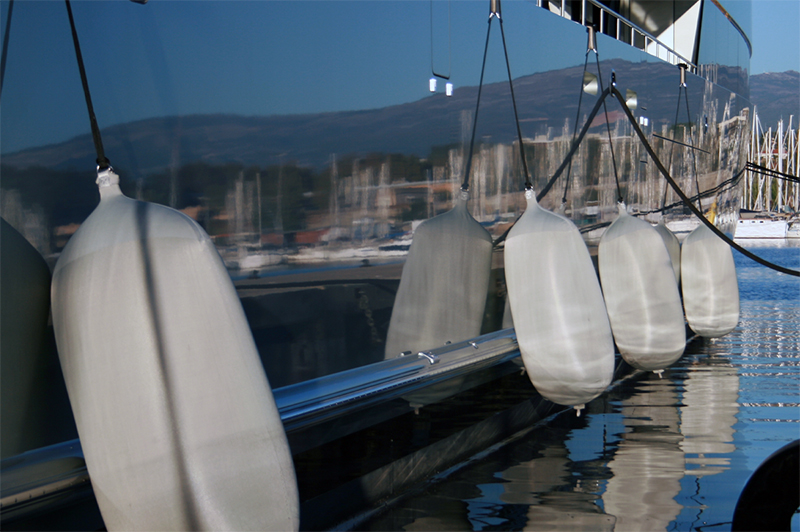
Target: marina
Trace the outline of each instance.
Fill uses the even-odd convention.
[[[712,1],[348,2],[25,2],[1,1],[6,24],[3,42],[2,272],[0,520],[3,530],[646,529],[737,529],[753,500],[736,503],[747,479],[776,448],[797,438],[798,258],[795,130],[757,140],[761,127],[749,96],[750,4]],[[40,64],[41,80],[25,75],[27,64]]]
[[[800,419],[800,313],[800,285],[797,280],[769,271],[737,254],[736,262],[742,303],[741,324],[727,336],[715,340],[691,339],[683,357],[660,377],[640,371],[621,380],[608,395],[587,405],[587,413],[579,418],[568,412],[559,413],[445,474],[418,492],[380,510],[355,529],[367,530],[729,530],[737,500],[752,472],[772,453],[797,438]],[[754,251],[795,267],[800,266],[800,244],[788,241],[755,244]],[[800,524],[800,513],[794,513],[792,531]]]

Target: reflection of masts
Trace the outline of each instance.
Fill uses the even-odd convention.
[[[170,193],[169,206],[173,208],[177,208],[177,178],[178,168],[180,164],[180,152],[181,132],[182,126],[180,117],[178,118],[175,128],[175,139],[173,143],[170,164]]]
[[[283,235],[284,232],[282,214],[282,191],[283,169],[282,157],[279,166],[278,179],[276,201],[276,212],[274,224],[275,229],[279,234]]]
[[[260,171],[256,171],[256,176],[257,197],[258,203],[258,237],[257,244],[261,246],[262,230],[262,209],[261,186]]]
[[[330,222],[330,226],[332,230],[339,227],[339,216],[338,193],[337,187],[338,175],[338,168],[335,154],[331,154],[331,174],[329,204]]]
[[[234,232],[238,241],[240,241],[244,232],[244,182],[243,171],[240,171],[237,179],[235,183],[234,194]]]
[[[800,151],[798,147],[798,130],[792,127],[794,116],[790,115],[788,127],[784,128],[784,121],[780,119],[776,133],[771,127],[764,131],[756,111],[753,122],[751,140],[748,152],[748,161],[766,169],[796,177],[800,176]],[[746,175],[745,188],[741,203],[741,207],[749,209],[784,212],[800,210],[800,179],[775,179],[777,174],[766,172],[754,172],[751,168]]]
[[[368,225],[370,225],[369,212],[369,200],[370,190],[372,186],[372,178],[373,168],[369,167],[363,170],[360,177],[361,191],[361,241],[362,245],[366,241]]]

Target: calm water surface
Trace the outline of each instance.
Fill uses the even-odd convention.
[[[748,478],[763,460],[785,444],[800,437],[800,279],[766,269],[735,252],[741,299],[741,316],[738,328],[722,339],[691,341],[684,356],[660,378],[652,373],[637,372],[612,391],[589,405],[585,416],[578,418],[571,412],[558,415],[545,426],[533,428],[399,504],[362,525],[363,530],[631,530],[729,530],[736,501]],[[762,257],[785,266],[800,269],[800,241],[744,244]]]

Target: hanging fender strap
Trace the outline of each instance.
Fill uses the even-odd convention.
[[[488,22],[488,26],[479,85],[475,113],[473,119],[472,131],[468,156],[466,162],[464,180],[461,187],[462,191],[469,191],[469,178],[471,170],[472,160],[477,122],[480,105],[486,61],[491,30],[491,24],[493,16],[490,16]]]
[[[610,93],[607,87],[601,94],[592,110],[589,114],[579,135],[573,140],[572,145],[564,160],[547,183],[537,195],[537,202],[541,202],[570,163],[574,155],[588,131],[594,119],[597,115],[603,103]],[[503,234],[493,241],[493,246],[496,247],[504,241],[516,222],[516,219]]]
[[[603,90],[594,107],[588,116],[580,133],[576,139],[572,142],[572,146],[564,160],[553,175],[548,182],[537,195],[537,201],[541,201],[550,190],[556,181],[571,162],[572,158],[586,135],[605,100],[610,95],[610,89],[607,88]]]
[[[93,140],[97,156],[96,162],[98,166],[98,170],[102,170],[110,167],[110,162],[105,156],[100,133],[93,107],[86,74],[79,43],[77,33],[71,8],[70,0],[65,0],[68,15],[71,28],[72,37],[75,50],[84,94],[87,106],[90,122]]]
[[[528,190],[532,189],[532,185],[526,159],[524,148],[524,143],[521,131],[517,108],[508,54],[503,26],[503,20],[498,16],[499,20],[503,46],[507,69],[510,91],[514,113],[516,127],[520,148],[520,152],[523,168],[525,175],[525,189]]]

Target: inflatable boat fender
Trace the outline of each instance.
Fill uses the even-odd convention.
[[[202,228],[184,214],[163,206],[131,200],[120,193],[117,176],[108,170],[98,175],[101,203],[70,240],[55,267],[52,286],[53,318],[59,354],[92,485],[108,530],[297,530],[299,502],[292,460],[281,420],[236,292],[218,253]]]

